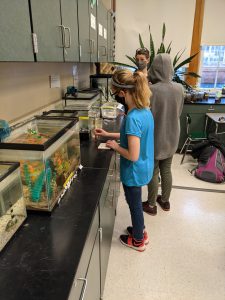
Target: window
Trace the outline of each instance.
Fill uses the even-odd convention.
[[[205,46],[202,46],[201,51],[201,65],[200,76],[201,74],[200,83],[200,88],[222,88],[225,84],[225,45],[221,45],[217,46],[213,45],[209,45]]]

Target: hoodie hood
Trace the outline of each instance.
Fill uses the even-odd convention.
[[[163,54],[157,54],[155,57],[149,70],[149,76],[150,82],[154,84],[158,82],[171,82],[174,74],[174,71],[171,60],[170,55],[166,53],[161,53]]]

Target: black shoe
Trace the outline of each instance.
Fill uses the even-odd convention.
[[[154,207],[150,207],[148,201],[144,201],[146,202],[142,202],[143,211],[147,213],[148,214],[153,216],[157,214],[157,206],[155,205]]]
[[[157,202],[164,211],[169,211],[170,209],[170,202],[168,201],[164,201],[166,202],[162,201],[161,195],[158,195],[157,198],[156,202]]]

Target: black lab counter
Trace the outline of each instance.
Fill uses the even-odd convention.
[[[81,143],[81,153],[83,169],[81,170],[69,189],[60,203],[53,211],[51,215],[35,214],[29,214],[24,224],[0,254],[0,300],[65,300],[68,298],[70,291],[80,260],[87,237],[91,227],[92,221],[97,209],[107,175],[112,156],[114,152],[111,150],[98,150],[96,142],[86,141]],[[110,130],[118,129],[119,121],[111,121],[107,125]]]

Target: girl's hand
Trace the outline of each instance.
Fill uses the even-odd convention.
[[[114,140],[109,140],[106,142],[106,146],[114,150],[117,150],[119,146],[119,144]]]
[[[94,133],[96,137],[100,136],[104,137],[108,136],[108,132],[102,129],[96,129],[95,128]]]

